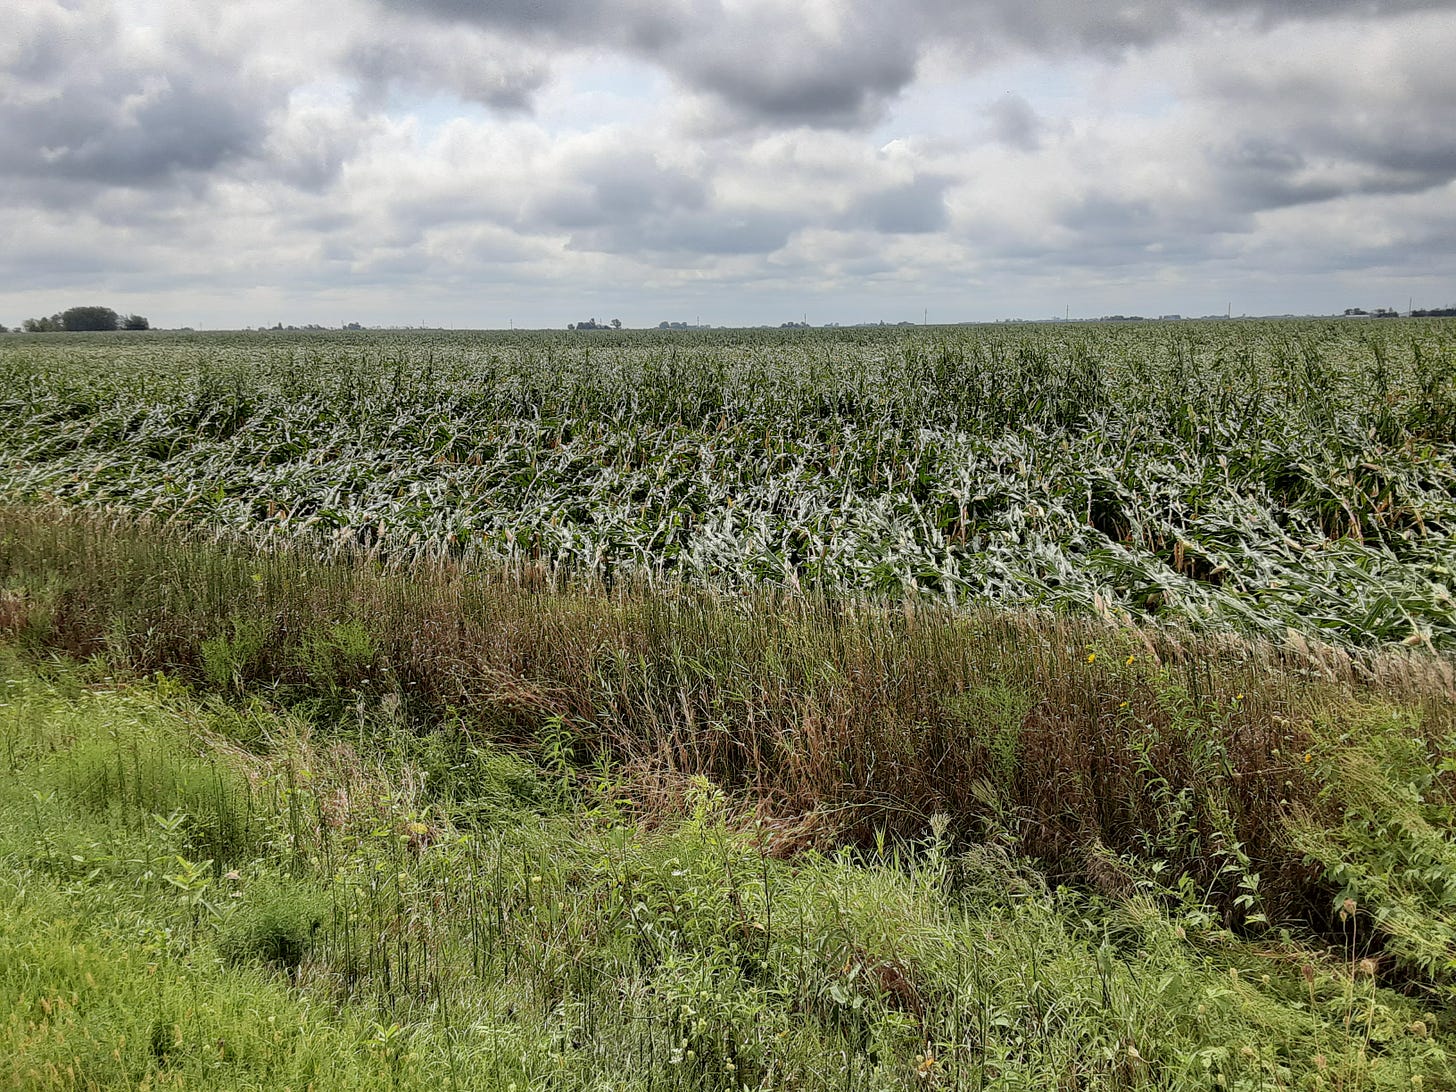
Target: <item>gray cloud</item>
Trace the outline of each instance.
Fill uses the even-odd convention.
[[[91,3],[67,8],[42,4],[24,7],[6,32],[12,34],[0,89],[0,184],[50,204],[74,204],[103,187],[156,187],[203,176],[229,163],[257,155],[267,132],[267,114],[281,103],[282,94],[240,74],[235,60],[181,36],[162,48],[131,48],[126,30],[110,7]]]
[[[655,293],[730,292],[776,303],[783,294],[913,292],[931,303],[967,284],[1128,283],[1139,278],[1241,281],[1275,269],[1306,279],[1372,270],[1406,278],[1451,276],[1456,181],[1456,30],[1433,3],[1047,0],[873,4],[868,0],[628,0],[314,0],[244,0],[215,19],[172,0],[155,0],[158,30],[122,20],[111,0],[25,0],[0,55],[0,291],[107,282],[185,293],[205,281],[219,297],[271,287],[282,300],[375,289],[386,306],[393,290],[475,284],[545,299],[650,286]],[[1001,63],[1015,83],[989,83]]]
[[[1351,196],[1419,194],[1456,180],[1456,72],[1449,60],[1456,38],[1451,24],[1433,34],[1428,19],[1395,38],[1386,22],[1345,27],[1327,44],[1300,51],[1292,30],[1259,42],[1244,55],[1198,68],[1190,78],[1189,93],[1203,128],[1210,134],[1204,157],[1215,191],[1227,208],[1248,211],[1314,204]]]
[[[790,214],[763,209],[738,209],[723,207],[696,213],[678,210],[632,223],[609,224],[572,233],[569,246],[573,250],[623,254],[689,255],[707,257],[769,254],[783,246],[802,221]]]
[[[897,28],[894,5],[844,6],[831,28],[807,28],[790,6],[787,19],[781,7],[776,18],[748,15],[716,25],[707,20],[666,55],[666,67],[684,84],[736,110],[751,121],[787,125],[812,124],[836,127],[867,123],[880,117],[885,104],[914,79],[920,44]]]
[[[903,0],[895,5],[872,0],[800,5],[767,2],[728,6],[720,0],[668,0],[611,4],[605,0],[376,0],[386,11],[456,26],[510,32],[551,47],[618,50],[659,66],[683,86],[710,99],[740,123],[850,127],[872,124],[914,79],[921,58],[932,47],[948,49],[978,66],[1010,49],[1057,55],[1089,54],[1112,59],[1213,19],[1244,18],[1269,28],[1291,21],[1319,21],[1355,15],[1376,18],[1447,7],[1447,0],[1182,0],[986,0],[970,6],[959,0]],[[1033,139],[1025,118],[1004,119],[1010,141]]]
[[[82,58],[77,58],[70,80],[53,98],[0,105],[0,160],[9,174],[56,181],[128,186],[149,186],[185,172],[207,172],[228,161],[255,154],[266,131],[264,120],[236,86],[200,71],[179,69],[160,74],[123,70],[103,71],[90,80],[84,73]]]
[[[79,281],[86,282],[108,277],[121,277],[146,271],[149,263],[136,253],[109,254],[80,239],[68,242],[33,238],[23,240],[7,239],[5,247],[0,247],[0,282],[23,283],[34,286],[64,287]]]
[[[1380,19],[1407,13],[1441,10],[1450,6],[1443,0],[1198,0],[1193,9],[1214,13],[1235,13],[1255,16],[1265,27],[1291,21],[1356,16],[1371,19]]]
[[[392,18],[358,33],[344,50],[343,65],[360,82],[375,102],[383,101],[392,87],[429,90],[443,88],[466,100],[503,112],[528,112],[535,96],[549,79],[549,67],[544,56],[512,42],[484,34],[474,28],[435,24],[413,19]]]
[[[1340,116],[1315,119],[1267,119],[1263,131],[1240,131],[1232,141],[1212,147],[1209,156],[1212,166],[1222,174],[1230,192],[1243,198],[1250,207],[1269,207],[1321,201],[1345,194],[1418,193],[1444,184],[1456,177],[1456,116],[1445,124],[1403,120],[1403,107],[1415,104],[1396,104],[1380,111],[1377,124],[1364,128],[1343,124]],[[1445,104],[1456,109],[1456,97]]]
[[[369,121],[351,110],[306,107],[294,109],[276,120],[259,150],[266,160],[265,174],[271,179],[281,180],[296,188],[316,193],[324,192],[333,184],[348,161],[355,155],[372,127]]]
[[[1025,152],[1034,152],[1039,149],[1045,124],[1027,100],[1014,92],[1008,91],[983,109],[988,120],[992,138],[1009,148]]]
[[[889,234],[934,232],[946,226],[948,219],[944,198],[947,179],[924,174],[906,183],[869,193],[855,200],[844,223],[850,227],[868,227],[877,232]]]
[[[528,2],[524,0],[377,0],[392,12],[422,15],[455,24],[521,33],[540,43],[586,49],[608,47],[655,63],[686,87],[727,108],[749,123],[848,125],[866,124],[881,116],[885,103],[913,79],[922,44],[917,34],[905,32],[900,13],[890,5],[850,3],[822,9],[823,18],[813,18],[800,6],[763,3],[729,10],[714,0],[656,3],[614,4],[601,0]]]
[[[1226,233],[1246,230],[1250,221],[1245,216],[1229,214],[1221,208],[1154,197],[1131,196],[1094,189],[1058,212],[1054,222],[1060,233],[1054,241],[1023,250],[1017,257],[1047,267],[1063,266],[1080,271],[1093,270],[1149,273],[1158,269],[1210,262],[1221,250],[1216,240]]]
[[[525,225],[539,228],[576,230],[638,224],[647,219],[702,209],[709,195],[704,180],[683,169],[659,163],[648,148],[605,140],[600,147],[579,148],[558,165],[557,175],[527,197],[522,216]]]

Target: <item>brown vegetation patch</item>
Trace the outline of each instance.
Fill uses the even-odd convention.
[[[944,814],[953,837],[973,841],[1009,830],[1054,875],[1115,887],[1115,860],[1152,852],[1193,879],[1232,916],[1239,875],[1260,873],[1262,898],[1276,916],[1318,900],[1309,869],[1281,842],[1282,816],[1318,804],[1319,787],[1303,760],[1312,723],[1356,697],[1421,704],[1435,728],[1456,722],[1451,662],[1418,648],[1376,653],[1332,648],[1293,638],[1282,644],[1037,614],[876,605],[770,593],[733,597],[700,590],[620,585],[611,591],[510,571],[474,572],[448,561],[384,569],[371,559],[316,561],[300,553],[191,542],[174,532],[134,526],[99,528],[91,521],[22,510],[7,517],[12,531],[0,548],[0,581],[45,580],[57,591],[48,641],[64,651],[105,644],[137,670],[176,672],[201,684],[230,673],[245,686],[309,702],[322,716],[350,717],[387,699],[401,723],[519,746],[558,746],[557,757],[583,768],[603,755],[623,771],[634,812],[679,813],[693,777],[723,788],[739,812],[763,824],[766,846],[777,855],[839,840],[868,845],[879,835],[921,839],[932,815]],[[204,644],[219,633],[266,633],[262,646],[223,668],[204,662]]]

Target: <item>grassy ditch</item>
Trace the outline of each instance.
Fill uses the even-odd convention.
[[[620,1088],[1151,1087],[1456,1087],[1445,1060],[1456,989],[1456,707],[1450,661],[1416,648],[1371,652],[1227,639],[1050,616],[563,582],[533,568],[474,572],[444,562],[398,566],[192,539],[176,530],[19,508],[0,521],[0,646],[5,649],[0,867],[4,987],[0,1077],[18,1087],[213,1086]]]
[[[570,779],[601,763],[634,771],[645,808],[699,775],[750,806],[779,832],[779,852],[888,835],[915,838],[938,813],[956,838],[1009,829],[1052,876],[1119,890],[1152,859],[1188,878],[1233,926],[1246,914],[1253,874],[1259,874],[1259,911],[1271,921],[1309,920],[1332,893],[1281,836],[1294,813],[1331,817],[1312,755],[1350,726],[1398,703],[1437,747],[1456,725],[1452,662],[1415,649],[1373,653],[1202,637],[1043,615],[864,605],[771,594],[723,597],[702,591],[554,584],[535,570],[475,572],[440,563],[383,568],[366,558],[320,561],[302,553],[199,542],[176,531],[22,509],[7,509],[0,537],[0,624],[23,648],[98,657],[136,675],[160,670],[234,701],[257,696],[323,723],[340,723],[386,710],[419,731],[529,748]]]
[[[617,776],[561,781],[550,768],[480,739],[447,747],[375,709],[331,730],[283,712],[200,697],[171,677],[122,684],[101,665],[31,667],[5,650],[0,733],[0,1085],[18,1088],[511,1088],[525,1089],[1452,1088],[1451,985],[1443,968],[1417,983],[1373,948],[1373,907],[1348,903],[1342,944],[1288,929],[1238,937],[1190,889],[1180,901],[1134,884],[1119,896],[1050,885],[1010,835],[962,840],[937,816],[916,837],[780,859],[764,851],[772,831],[702,777],[646,824]],[[1343,825],[1322,831],[1347,866],[1399,873],[1402,846]],[[1429,794],[1376,817],[1406,830],[1406,809],[1436,806]],[[1456,858],[1434,813],[1441,866]],[[1445,919],[1426,902],[1412,933]]]

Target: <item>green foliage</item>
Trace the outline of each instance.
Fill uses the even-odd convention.
[[[88,332],[111,331],[118,329],[119,317],[113,309],[101,306],[82,306],[69,308],[60,315],[62,329],[69,332]]]
[[[1020,732],[1033,703],[1027,695],[1004,684],[993,683],[976,687],[968,692],[955,695],[949,701],[948,714],[964,726],[967,746],[980,748],[986,757],[993,782],[1004,791],[1010,788],[1018,766]]]
[[[257,961],[294,974],[314,947],[327,916],[327,898],[315,888],[276,880],[271,882],[264,880],[250,885],[238,892],[239,900],[230,904],[228,913],[218,933],[217,946],[224,959],[233,964]]]
[[[0,585],[0,637],[16,641],[21,647],[38,651],[50,644],[55,635],[53,627],[56,596],[60,589],[56,581],[43,579],[31,585],[7,586]]]
[[[350,620],[323,623],[308,629],[300,649],[302,666],[309,676],[321,683],[347,685],[368,676],[377,654],[370,632],[362,620]],[[260,650],[264,642],[260,640],[258,646]]]
[[[57,1086],[672,1088],[1376,1088],[1449,1087],[1456,929],[1451,670],[1451,578],[1456,412],[1449,325],[1270,323],[1029,330],[458,337],[26,339],[0,347],[1,497],[0,631],[33,652],[73,654],[40,678],[10,657],[0,712],[0,1085]],[[1149,617],[1187,622],[1206,636],[1120,625]],[[1299,634],[1356,645],[1408,644],[1414,651],[1343,652]],[[166,673],[144,687],[117,686],[119,670]],[[1226,639],[1229,628],[1284,643]]]
[[[79,675],[47,682],[12,657],[2,660],[4,765],[0,767],[0,1083],[26,1088],[121,1087],[438,1089],[525,1088],[892,1090],[929,1088],[1248,1089],[1443,1088],[1456,1079],[1446,1004],[1361,967],[1362,952],[1307,931],[1245,942],[1207,922],[1138,891],[1112,897],[1054,887],[1006,842],[959,843],[941,818],[913,841],[886,841],[875,853],[769,855],[775,825],[747,818],[727,793],[700,777],[650,824],[623,823],[620,802],[631,781],[578,792],[574,814],[522,810],[487,827],[454,824],[438,802],[529,782],[517,759],[427,749],[431,770],[455,770],[452,789],[436,797],[384,708],[357,732],[322,740],[294,719],[265,717],[266,756],[237,751],[224,715],[167,686],[83,685]],[[196,759],[290,791],[259,795],[262,826],[273,832],[240,867],[221,873],[179,849],[186,822],[58,792],[65,770],[88,767],[90,741],[158,732],[186,730]],[[1395,785],[1430,766],[1379,718],[1364,721]],[[1378,781],[1341,790],[1378,806]],[[994,709],[1007,694],[992,689],[972,700]],[[1354,720],[1343,746],[1366,742]]]
[[[25,320],[22,327],[25,332],[39,333],[52,332],[108,332],[123,328],[123,321],[113,309],[100,306],[81,306],[71,308],[46,318],[33,318]],[[124,329],[148,329],[148,323],[140,316],[126,316]]]
[[[204,673],[208,682],[218,690],[240,692],[261,655],[267,648],[271,634],[268,625],[260,619],[244,618],[234,621],[231,634],[206,638],[199,645]]]
[[[543,773],[520,756],[492,747],[469,746],[459,760],[432,773],[430,748],[423,748],[416,758],[429,779],[433,792],[455,821],[472,828],[485,829],[546,809],[550,796]]]
[[[1288,810],[1313,806],[1321,786],[1303,761],[1311,716],[1339,716],[1352,694],[1408,693],[1438,725],[1452,723],[1450,663],[1419,649],[1356,654],[1327,647],[1200,638],[1170,630],[1130,630],[1099,621],[925,605],[908,610],[808,596],[720,596],[678,587],[561,585],[545,593],[536,577],[446,565],[380,566],[369,556],[316,561],[301,552],[198,542],[183,533],[21,508],[8,510],[0,543],[0,586],[47,589],[45,652],[98,653],[136,673],[165,672],[169,685],[208,689],[232,703],[216,729],[260,757],[274,752],[254,699],[284,703],[319,730],[392,755],[428,774],[430,806],[492,828],[528,809],[566,810],[615,763],[673,783],[698,774],[788,820],[788,845],[916,837],[931,815],[942,814],[957,837],[1011,834],[1054,875],[1119,895],[1144,882],[1175,903],[1190,889],[1222,925],[1245,929],[1305,916],[1328,882],[1289,849],[1282,822]],[[229,791],[233,804],[155,794],[154,812],[209,816],[218,842],[184,847],[189,857],[237,860],[230,816],[247,815],[248,794]],[[133,769],[100,743],[89,777]],[[161,749],[162,777],[185,749]],[[534,754],[542,770],[526,772],[516,755]]]
[[[1456,807],[1452,778],[1456,773],[1456,732],[1432,739],[1417,715],[1376,706],[1346,724],[1329,725],[1307,758],[1324,784],[1318,807],[1294,827],[1295,844],[1323,869],[1335,888],[1327,919],[1353,952],[1363,956],[1389,955],[1406,970],[1432,980],[1447,999],[1456,999]]]
[[[1456,517],[1456,373],[1451,324],[1434,320],[1379,324],[1292,322],[877,331],[434,335],[181,335],[110,342],[9,343],[0,351],[1,497],[138,512],[204,529],[388,556],[446,555],[613,580],[660,573],[715,587],[769,586],[957,604],[983,602],[1158,619],[1279,636],[1289,630],[1355,644],[1456,642],[1450,557]]]
[[[70,727],[63,748],[53,749],[26,738],[18,727],[4,738],[15,762],[25,755],[32,773],[28,791],[41,798],[66,800],[82,814],[91,814],[117,824],[124,831],[144,833],[158,840],[162,860],[174,863],[181,854],[222,867],[248,859],[266,838],[258,797],[244,773],[194,738],[187,725],[147,702],[114,701],[99,710],[82,701],[74,712],[52,718]]]

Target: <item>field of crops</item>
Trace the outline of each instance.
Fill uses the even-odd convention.
[[[630,570],[734,587],[763,582],[844,593],[1097,611],[1281,635],[1288,627],[1340,642],[1456,645],[1452,571],[1456,530],[1456,324],[1434,320],[1381,323],[1295,321],[878,330],[669,333],[35,336],[0,341],[0,499],[122,509],[253,537],[296,536],[401,554],[440,550],[483,561],[510,559],[606,577]]]
[[[0,337],[0,975],[0,1087],[712,1090],[1328,1089],[1456,1088],[1456,323],[1400,320],[693,333],[50,335]]]

